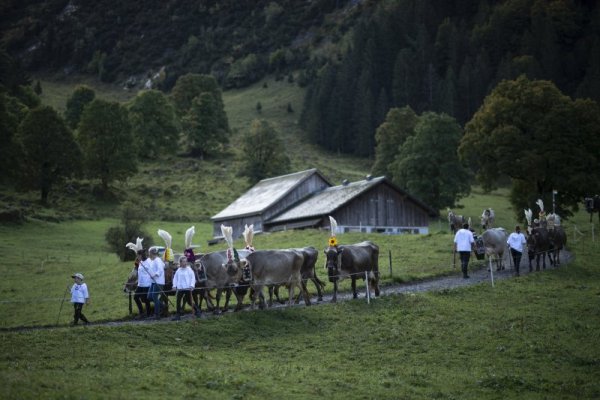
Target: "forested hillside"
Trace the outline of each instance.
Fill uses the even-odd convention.
[[[463,125],[470,120],[492,89],[503,79],[513,79],[524,73],[529,79],[550,80],[564,93],[572,97],[600,99],[600,18],[598,2],[511,0],[497,2],[473,1],[398,0],[380,2],[369,15],[364,14],[354,27],[351,43],[342,58],[327,63],[320,71],[305,100],[302,122],[311,140],[328,149],[365,156],[373,156],[375,139],[372,133],[383,121],[390,107],[409,106],[418,113],[426,111],[444,112],[454,117]]]
[[[467,122],[498,82],[525,74],[528,78],[550,80],[564,93],[573,97],[589,97],[598,101],[600,94],[600,14],[597,2],[557,0],[507,0],[498,2],[453,0],[382,0],[254,1],[130,2],[74,0],[26,1],[9,0],[0,8],[2,45],[30,71],[52,72],[58,77],[74,73],[92,74],[104,81],[140,87],[152,76],[154,88],[169,91],[180,76],[188,72],[212,74],[224,89],[245,86],[269,74],[291,78],[290,72],[295,71],[299,85],[311,85],[302,111],[302,123],[310,141],[331,150],[363,156],[373,156],[375,148],[374,131],[383,121],[389,108],[408,105],[419,114],[425,111],[444,112],[456,118],[461,125]]]
[[[62,180],[90,179],[93,197],[114,196],[114,183],[132,181],[139,170],[167,155],[206,162],[235,167],[225,173],[238,188],[241,176],[250,184],[266,177],[315,166],[290,143],[321,147],[330,166],[345,155],[373,165],[371,174],[385,175],[400,187],[438,209],[452,207],[470,191],[474,176],[485,189],[494,188],[500,180],[511,187],[511,200],[516,211],[557,191],[560,204],[575,211],[584,196],[599,192],[597,139],[600,125],[600,8],[597,2],[570,0],[542,0],[466,1],[462,0],[168,1],[118,2],[111,0],[10,0],[0,3],[0,139],[0,181],[40,190],[43,205]],[[131,94],[126,103],[108,101],[89,87],[77,87],[69,97],[63,114],[47,101],[40,81],[73,84],[91,80],[110,84],[114,91]],[[232,102],[233,108],[225,110],[222,94],[240,92],[251,88],[253,95]],[[283,85],[281,99],[268,98],[272,84]],[[263,112],[263,103],[276,104],[277,113]],[[60,150],[65,147],[80,149],[71,154]],[[365,167],[351,175],[369,173]]]

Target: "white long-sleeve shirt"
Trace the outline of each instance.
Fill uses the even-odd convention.
[[[152,266],[149,258],[144,261],[140,261],[138,268],[138,287],[151,287],[152,280],[149,274],[150,274]]]
[[[81,303],[85,304],[87,300],[89,297],[88,289],[86,283],[79,284],[75,283],[71,288],[71,302],[74,303]]]
[[[526,243],[526,241],[525,236],[521,233],[512,232],[509,236],[507,240],[507,244],[513,249],[520,252],[523,252],[523,247]]]
[[[474,242],[474,238],[472,233],[470,230],[462,228],[462,229],[458,230],[455,235],[454,242],[456,246],[456,251],[461,252],[472,252],[472,245]]]
[[[196,281],[194,271],[188,266],[178,268],[174,275],[173,280],[173,288],[176,289],[183,290],[194,289]]]
[[[153,279],[154,279],[153,283],[154,282],[160,285],[165,285],[165,278],[164,269],[165,265],[161,258],[155,257],[151,262],[151,268],[149,269]]]

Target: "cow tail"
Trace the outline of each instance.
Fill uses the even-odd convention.
[[[325,283],[319,279],[316,273],[316,271],[313,275],[315,281],[323,290],[325,287]]]

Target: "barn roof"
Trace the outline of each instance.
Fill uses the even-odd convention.
[[[385,176],[381,176],[341,185],[327,188],[316,194],[294,207],[280,214],[276,217],[268,221],[269,224],[277,223],[332,214],[332,213],[364,192],[379,184],[385,182],[397,191],[408,197],[414,202],[423,208],[431,215],[435,215],[436,211],[419,200],[408,194],[386,180]]]
[[[320,192],[315,194],[295,207],[288,210],[267,222],[273,223],[311,217],[319,216],[331,213],[363,192],[383,181],[385,177],[378,177],[364,180],[327,188]]]
[[[304,171],[265,179],[263,179],[227,207],[211,218],[213,220],[220,220],[235,217],[260,214],[276,203],[305,180],[314,174],[318,174],[326,182],[330,184],[328,180],[315,168]]]

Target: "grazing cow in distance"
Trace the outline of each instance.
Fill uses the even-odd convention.
[[[508,232],[503,228],[492,228],[483,232],[481,236],[483,240],[485,248],[485,252],[489,259],[495,260],[497,271],[504,269],[503,260],[504,252],[507,246]]]
[[[254,290],[251,298],[251,305],[253,308],[258,296],[260,300],[259,306],[262,310],[265,306],[264,296],[262,292],[263,287],[268,286],[285,285],[289,291],[289,305],[291,306],[294,296],[294,288],[298,286],[303,296],[307,306],[311,305],[310,300],[305,288],[302,283],[302,274],[301,272],[304,261],[304,256],[301,251],[291,250],[258,250],[249,254],[240,261],[241,268],[249,271],[251,278],[251,288]]]
[[[467,222],[463,216],[461,215],[456,215],[452,210],[448,208],[448,219],[451,232],[454,234]]]
[[[493,210],[494,209],[488,208],[483,211],[483,212],[481,216],[481,225],[483,230],[485,230],[493,228],[495,223],[495,214]]]
[[[360,278],[365,279],[365,272],[368,272],[368,277],[371,287],[374,287],[375,295],[379,296],[380,291],[379,286],[379,274],[378,267],[379,247],[375,244],[369,241],[366,241],[352,245],[340,245],[332,247],[331,246],[324,250],[326,258],[326,266],[328,273],[329,281],[334,283],[334,290],[332,302],[337,302],[338,281],[350,277],[352,284],[353,297],[357,299],[356,280]]]

